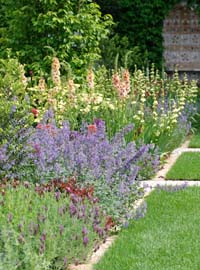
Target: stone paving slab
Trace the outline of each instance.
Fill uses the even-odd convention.
[[[175,153],[192,152],[200,152],[200,148],[181,148],[183,149],[180,148],[173,151]]]
[[[189,187],[190,186],[200,186],[200,179],[199,181],[185,180],[161,180],[156,181],[152,180],[153,181],[142,181],[140,182],[140,186],[144,188],[146,195],[146,192],[150,193],[151,190],[157,187],[172,186],[176,186],[185,185]]]

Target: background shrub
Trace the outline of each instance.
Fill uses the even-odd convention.
[[[51,62],[52,56],[58,56],[61,61],[70,63],[72,69],[81,75],[84,70],[84,67],[100,58],[100,50],[99,46],[101,39],[106,37],[109,32],[109,28],[112,24],[111,16],[108,15],[102,16],[98,5],[91,0],[49,1],[44,0],[38,1],[23,1],[1,0],[0,34],[1,36],[1,56],[5,57],[5,49],[10,48],[13,55],[19,57],[20,62],[28,65],[29,69],[39,72],[41,69],[45,71],[49,68]]]

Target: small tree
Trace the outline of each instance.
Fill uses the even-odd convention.
[[[109,28],[112,23],[112,18],[108,15],[102,16],[98,5],[91,0],[4,0],[0,0],[1,11],[0,20],[1,53],[3,57],[6,48],[11,48],[13,55],[17,55],[22,63],[28,64],[31,69],[37,70],[41,69],[46,70],[50,67],[52,56],[55,55],[62,61],[69,62],[73,70],[81,70],[90,63],[100,58],[100,51],[99,44],[102,38],[106,38],[109,33]]]

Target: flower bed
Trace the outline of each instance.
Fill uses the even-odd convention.
[[[0,269],[21,269],[25,270],[46,269],[65,269],[71,263],[77,264],[83,262],[94,249],[97,249],[100,243],[105,240],[109,229],[112,225],[112,219],[104,214],[97,200],[93,195],[93,189],[90,187],[82,189],[78,188],[74,179],[69,179],[68,182],[64,182],[56,180],[52,181],[45,185],[35,185],[25,182],[22,185],[18,180],[11,183],[4,181],[0,183],[0,226],[1,230],[0,245]]]
[[[81,79],[82,83],[78,85],[71,76],[67,81],[60,77],[59,63],[53,73],[59,75],[46,83],[44,78],[34,81],[32,76],[31,86],[26,82],[21,65],[18,71],[23,80],[18,84],[12,84],[7,96],[3,94],[7,88],[7,83],[0,91],[0,179],[7,179],[7,183],[1,182],[1,213],[2,236],[0,242],[1,269],[36,269],[36,263],[38,269],[65,269],[69,263],[80,263],[103,241],[111,227],[115,230],[127,225],[131,219],[141,216],[132,207],[135,200],[143,195],[143,190],[139,189],[138,181],[152,178],[159,166],[161,154],[178,146],[188,133],[191,127],[191,118],[195,112],[195,106],[197,91],[196,82],[189,83],[186,77],[181,83],[176,73],[172,80],[163,77],[152,68],[150,74],[137,70],[131,75],[127,69],[121,69],[113,73],[112,78],[107,76],[107,72],[103,68],[96,72],[96,76],[91,68],[88,73],[87,79]],[[11,81],[15,79],[13,74],[8,74],[7,78]],[[0,72],[0,80],[4,85],[4,79]],[[75,178],[75,182],[68,179]]]

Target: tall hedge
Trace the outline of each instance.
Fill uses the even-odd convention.
[[[162,65],[163,45],[162,47],[163,40],[162,35],[163,23],[164,19],[168,14],[175,4],[176,4],[182,1],[178,0],[153,0],[149,1],[139,0],[96,0],[101,7],[103,13],[109,13],[113,15],[114,20],[117,24],[116,32],[122,36],[127,36],[129,40],[129,44],[130,48],[138,45],[143,55],[147,50],[148,54],[148,61],[156,63],[157,67],[161,67]],[[196,9],[199,14],[200,12],[200,4],[198,0],[192,0],[188,1],[188,5],[193,5]]]

